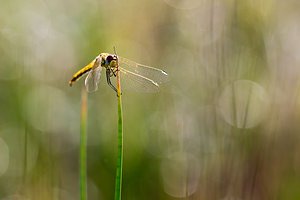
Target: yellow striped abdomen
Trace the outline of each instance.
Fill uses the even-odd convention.
[[[77,72],[69,82],[70,86],[74,85],[72,84],[74,83],[78,80],[85,74],[91,70],[93,68],[94,64],[95,61],[92,61],[91,63],[82,69]]]

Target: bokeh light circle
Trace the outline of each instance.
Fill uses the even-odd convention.
[[[185,152],[176,152],[168,156],[161,162],[160,170],[163,184],[164,190],[167,194],[173,197],[180,198],[186,197],[187,194],[189,196],[196,192],[198,184],[200,173],[200,164],[198,159],[193,155],[189,153]]]
[[[62,90],[48,85],[42,85],[34,87],[28,94],[24,102],[24,114],[26,118],[32,126],[38,130],[49,132],[56,134],[66,133],[71,133],[75,132],[77,128],[77,124],[71,124],[71,122],[76,122],[77,118],[77,114],[72,107],[71,103]],[[74,135],[68,139],[77,141],[78,138]],[[70,123],[65,123],[67,118]]]
[[[226,87],[221,95],[219,102],[219,108],[222,116],[226,122],[238,128],[251,128],[257,126],[264,118],[268,109],[269,105],[269,100],[267,95],[263,87],[256,83],[252,81],[246,80],[238,80],[231,84]]]

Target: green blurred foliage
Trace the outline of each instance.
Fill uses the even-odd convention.
[[[84,77],[70,88],[68,82],[74,73],[86,65],[102,52],[113,53],[113,45],[120,56],[167,71],[172,81],[162,85],[159,93],[152,94],[123,91],[124,139],[123,199],[240,199],[298,199],[300,183],[299,113],[300,31],[299,19],[300,3],[296,0],[281,2],[273,0],[222,1],[218,0],[159,0],[145,1],[93,0],[83,1],[14,0],[1,2],[0,13],[0,199],[79,199],[79,169],[80,91],[84,84]],[[113,199],[114,192],[117,146],[117,97],[102,77],[99,90],[88,95],[88,163],[88,199]]]

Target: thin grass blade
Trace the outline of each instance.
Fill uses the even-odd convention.
[[[85,200],[87,199],[87,195],[86,174],[86,138],[87,130],[86,132],[87,118],[87,92],[85,88],[83,87],[82,86],[81,107],[81,122],[80,127],[81,125],[80,132],[80,200]]]

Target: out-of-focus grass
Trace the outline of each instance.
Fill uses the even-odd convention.
[[[85,88],[86,87],[82,87],[81,100],[81,114],[80,133],[80,180],[80,199],[82,200],[86,200],[87,198],[87,175],[86,177],[87,171],[86,173],[87,167],[86,169],[87,163],[86,155],[87,141],[87,99],[88,101],[87,92]]]

